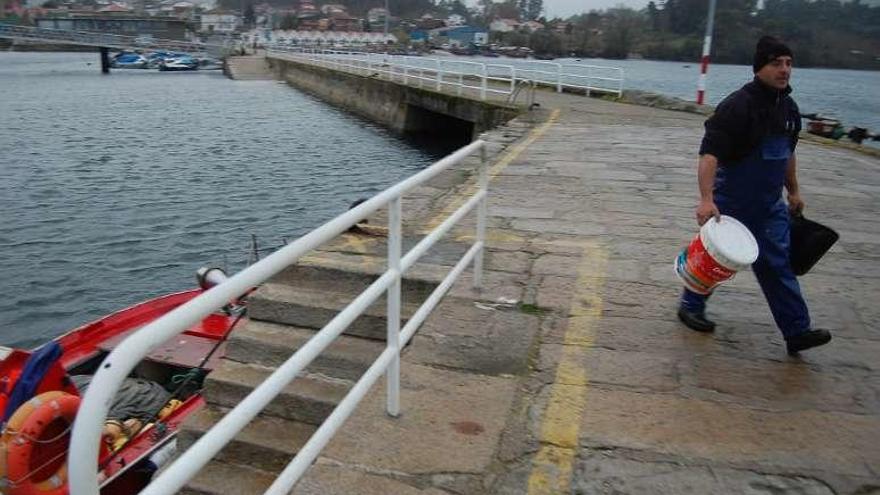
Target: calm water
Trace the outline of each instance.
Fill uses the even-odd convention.
[[[839,118],[847,128],[854,126],[866,127],[880,133],[880,72],[847,70],[795,68],[791,82],[794,91],[792,95],[798,103],[802,113],[818,113]],[[621,67],[624,71],[624,88],[650,91],[692,101],[696,100],[696,89],[699,72],[699,64],[641,60],[572,59],[556,59],[556,63],[581,63],[591,65]],[[753,79],[752,66],[711,64],[707,77],[707,102],[715,105],[728,94]],[[476,57],[472,59],[497,64],[528,64],[528,61],[506,58],[485,58]]]
[[[443,152],[429,153],[398,139],[380,127],[345,114],[275,81],[232,82],[218,73],[160,73],[156,71],[115,71],[110,77],[99,74],[97,54],[71,53],[33,54],[0,52],[0,215],[0,292],[0,345],[31,346],[112,311],[157,295],[193,287],[195,269],[206,264],[226,265],[235,270],[242,266],[251,234],[256,234],[262,243],[276,246],[305,232],[343,211],[352,200],[372,194],[429,164]],[[880,72],[796,69],[792,83],[802,111],[833,114],[849,125],[861,125],[880,132]],[[587,60],[581,62],[624,67],[627,88],[649,90],[693,100],[698,66],[672,62]],[[710,68],[708,99],[713,103],[751,78],[751,67],[714,65]]]
[[[880,133],[880,72],[795,67],[792,77],[793,96],[798,103],[802,113],[819,113],[840,118],[846,127],[857,126],[865,127]],[[696,88],[699,72],[699,64],[638,60],[626,60],[622,61],[583,59],[583,63],[623,67],[625,74],[625,88],[646,90],[694,101],[696,97]],[[707,101],[715,105],[725,96],[753,78],[752,66],[711,64],[707,76]]]
[[[281,83],[266,81],[229,81],[217,71],[197,73],[160,73],[156,71],[115,71],[109,77],[99,74],[97,54],[67,53],[0,53],[0,214],[0,294],[0,345],[32,346],[86,322],[149,297],[193,287],[195,270],[206,263],[241,268],[251,234],[256,234],[264,244],[278,246],[344,211],[354,199],[371,195],[426,166],[438,157],[392,136],[382,128],[333,109]]]

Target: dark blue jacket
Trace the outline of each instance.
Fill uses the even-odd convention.
[[[794,151],[801,128],[801,119],[797,105],[789,95],[792,89],[778,90],[767,86],[755,79],[728,96],[718,105],[715,112],[705,123],[705,134],[698,154],[711,154],[718,158],[720,166],[731,165],[751,155],[761,144],[765,137],[783,135],[787,136],[790,142],[790,150]]]

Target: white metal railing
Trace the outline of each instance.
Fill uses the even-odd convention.
[[[446,86],[454,87],[458,94],[468,90],[478,93],[484,101],[489,94],[511,95],[520,80],[530,80],[540,85],[549,86],[561,93],[565,88],[582,90],[588,95],[595,92],[622,95],[624,76],[623,68],[580,64],[513,60],[506,64],[463,60],[447,57],[424,57],[353,51],[347,51],[279,45],[271,45],[267,51],[267,56],[282,59],[296,60],[339,70],[348,70],[362,74],[381,74],[392,80],[420,86],[433,84],[438,91]]]
[[[112,48],[117,49],[129,49],[134,48],[145,49],[178,51],[190,53],[206,52],[223,55],[229,49],[225,46],[176,40],[157,39],[143,43],[138,43],[138,37],[97,32],[83,31],[22,26],[0,23],[0,38],[59,44],[66,44]]]
[[[380,74],[390,80],[422,87],[432,87],[438,91],[446,87],[451,87],[460,95],[467,91],[484,100],[491,94],[509,95],[514,87],[512,76],[514,68],[506,65],[399,55],[392,55],[381,53],[274,46],[267,49],[267,56],[275,58],[303,62],[339,70],[346,70],[364,75]],[[509,73],[512,77],[503,77],[498,73]],[[490,73],[490,66],[495,71]]]
[[[468,265],[472,263],[474,287],[481,287],[488,190],[488,177],[485,142],[478,140],[462,148],[415,175],[387,189],[365,202],[328,222],[146,326],[120,343],[100,365],[83,399],[74,424],[68,460],[70,494],[75,495],[98,495],[98,440],[113,397],[126,376],[151,350],[295,262],[303,255],[344,232],[359,221],[385,205],[389,205],[388,269],[253,391],[142,491],[141,495],[171,494],[176,492],[231,440],[368,307],[387,291],[387,343],[386,348],[292,460],[266,492],[273,495],[287,494],[381,375],[385,372],[387,381],[387,412],[392,416],[399,415],[399,352]],[[477,152],[480,154],[478,189],[465,203],[407,253],[402,253],[401,198],[406,192]],[[401,330],[400,325],[401,276],[432,246],[468,213],[477,209],[476,241]]]

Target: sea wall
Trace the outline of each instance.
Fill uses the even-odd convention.
[[[368,76],[357,75],[287,60],[269,59],[270,66],[282,80],[329,103],[384,125],[401,134],[429,134],[441,137],[453,137],[458,136],[470,138],[513,118],[520,112],[516,106],[492,102],[485,102],[425,89],[408,86]]]

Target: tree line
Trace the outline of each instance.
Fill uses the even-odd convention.
[[[756,40],[766,33],[781,38],[792,47],[798,66],[818,66],[838,68],[880,69],[880,8],[862,4],[859,0],[844,3],[834,0],[764,0],[759,7],[757,0],[721,0],[717,5],[712,51],[713,62],[751,65]],[[599,11],[595,10],[565,19],[538,19],[552,27],[564,22],[561,29],[554,29],[548,32],[512,33],[496,36],[499,41],[526,45],[539,52],[587,57],[622,58],[635,56],[663,60],[696,61],[700,59],[708,9],[708,0],[661,0],[649,2],[645,9],[615,8]]]
[[[487,28],[494,19],[538,20],[548,28],[532,32],[492,33],[491,41],[508,45],[527,46],[539,53],[558,56],[617,58],[636,57],[663,60],[696,61],[700,58],[709,0],[651,0],[643,10],[621,7],[587,12],[564,19],[548,19],[543,16],[543,0],[478,0],[474,7],[468,8],[462,0],[388,0],[391,15],[398,19],[415,20],[427,13],[439,19],[452,14],[462,15],[470,25]],[[719,63],[751,64],[756,40],[766,33],[781,38],[793,48],[797,65],[880,70],[880,6],[872,7],[859,1],[815,0],[718,0],[711,59]],[[364,17],[371,7],[384,7],[386,0],[340,0],[353,16]],[[257,0],[220,0],[221,5],[236,10],[244,5],[252,7]],[[268,0],[272,5],[290,7],[292,0]]]

